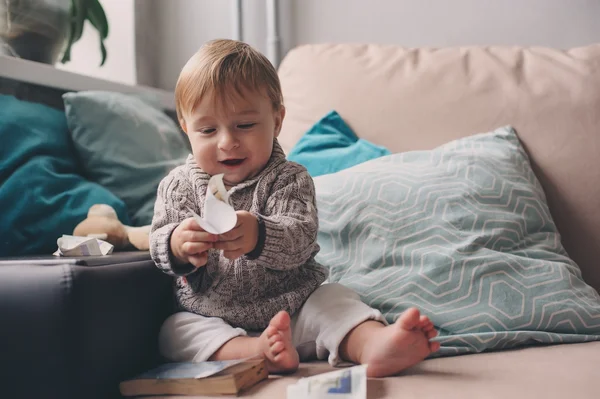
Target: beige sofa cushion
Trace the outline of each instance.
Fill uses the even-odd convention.
[[[367,384],[368,398],[436,399],[495,398],[501,399],[516,398],[522,399],[531,398],[557,399],[561,398],[595,399],[600,397],[600,389],[597,380],[597,360],[600,355],[600,342],[532,348],[428,360],[404,372],[398,377],[379,379],[370,379]],[[250,391],[247,395],[263,398],[283,398],[287,385],[294,382],[300,377],[318,374],[333,370],[325,363],[302,364],[299,372],[290,377],[271,377],[271,381],[259,384]]]
[[[456,138],[487,131],[506,125],[514,126],[532,157],[534,167],[547,193],[549,205],[563,238],[564,246],[581,268],[586,281],[600,291],[600,268],[597,264],[600,254],[600,111],[600,44],[563,51],[546,48],[493,47],[476,47],[433,49],[406,49],[395,46],[371,45],[303,45],[289,52],[279,68],[287,112],[280,141],[285,150],[289,151],[306,130],[327,112],[336,109],[360,137],[388,147],[393,152],[432,148]]]
[[[524,349],[436,359],[425,361],[404,372],[400,376],[381,379],[369,379],[367,386],[367,398],[396,399],[464,399],[469,398],[506,399],[510,398],[523,399],[537,398],[550,399],[597,399],[600,395],[600,386],[597,381],[598,370],[597,363],[600,356],[600,342],[528,348]],[[315,362],[301,365],[297,373],[290,376],[270,376],[268,381],[262,382],[245,392],[242,396],[250,398],[285,398],[287,386],[301,378],[333,370],[326,362]],[[193,396],[186,399],[208,399],[208,396]],[[185,399],[179,396],[168,396],[169,399]],[[166,398],[158,396],[153,398]]]

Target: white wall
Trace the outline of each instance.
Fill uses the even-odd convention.
[[[172,0],[168,1],[160,0],[151,0],[160,18],[155,37],[156,50],[159,55],[158,62],[160,66],[157,71],[158,75],[155,78],[159,87],[173,89],[180,70],[185,63],[205,41],[215,38],[230,37],[231,29],[229,11],[229,0]]]
[[[71,61],[65,64],[58,62],[55,67],[62,69],[86,75],[127,84],[136,84],[135,47],[134,0],[100,0],[109,21],[109,35],[105,42],[108,56],[104,65],[100,68],[101,56],[98,32],[87,21],[82,37],[72,48]]]
[[[178,74],[185,63],[202,44],[213,38],[232,38],[232,0],[135,0],[136,14],[144,16],[137,19],[136,38],[136,46],[143,54],[138,54],[139,78],[141,84],[150,85],[170,90],[174,88]],[[245,41],[255,46],[261,51],[266,52],[266,9],[264,0],[243,0],[243,33]],[[281,23],[283,47],[290,48],[289,40],[291,33],[289,23]],[[292,0],[279,0],[282,15],[288,14]]]
[[[600,41],[600,26],[597,22],[600,15],[600,2],[594,0],[398,0],[302,0],[293,2],[293,20],[297,21],[294,32],[296,44],[330,41],[341,42],[371,42],[401,44],[407,46],[444,46],[478,44],[543,45],[563,48]]]
[[[325,42],[369,42],[413,46],[440,46],[490,44],[521,45],[541,45],[563,48],[600,42],[600,1],[594,0],[280,0],[280,28],[282,36],[282,56],[294,45]],[[148,36],[156,38],[156,49],[146,60],[155,64],[155,74],[147,83],[166,89],[173,89],[179,71],[185,62],[204,41],[219,37],[230,37],[231,29],[230,0],[138,0],[135,6],[153,7],[158,17],[156,25],[145,29]],[[244,40],[266,52],[265,0],[244,0]]]

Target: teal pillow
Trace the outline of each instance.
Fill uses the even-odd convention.
[[[50,254],[57,249],[57,239],[64,234],[71,234],[76,225],[87,217],[88,210],[93,204],[102,203],[112,206],[125,223],[129,222],[125,204],[108,190],[83,178],[79,173],[80,167],[75,157],[72,143],[69,136],[66,118],[63,112],[43,105],[19,100],[12,96],[0,95],[0,160],[0,224],[2,231],[0,242],[0,256]]]
[[[288,160],[298,163],[306,167],[310,175],[314,177],[337,172],[369,160],[390,154],[389,150],[359,138],[336,111],[331,111],[315,124],[302,137],[287,156]]]
[[[405,309],[416,306],[429,316],[440,331],[441,350],[434,357],[516,347],[534,343],[582,342],[600,339],[600,295],[584,282],[579,268],[564,251],[559,233],[549,211],[543,189],[531,167],[529,159],[514,130],[508,127],[454,141],[433,150],[402,153],[371,161],[347,170],[315,179],[320,223],[318,238],[321,249],[317,259],[331,269],[331,282],[338,282],[356,290],[366,303],[382,311],[391,323]]]
[[[128,207],[132,224],[136,226],[146,225],[151,223],[158,184],[173,168],[183,163],[190,151],[186,139],[173,120],[166,115],[157,104],[148,99],[137,96],[114,92],[92,91],[85,91],[63,94],[68,123],[74,144],[87,176],[91,180],[100,184],[122,199]]]

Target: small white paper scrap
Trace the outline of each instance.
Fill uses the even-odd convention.
[[[367,399],[367,388],[366,365],[361,365],[340,370],[309,377],[303,378],[287,387],[287,399]]]
[[[194,218],[201,228],[207,232],[213,234],[222,234],[227,232],[234,228],[237,222],[237,216],[235,210],[229,203],[229,195],[223,183],[223,174],[211,176],[207,189],[204,207],[204,218],[202,218],[196,213],[188,207],[188,210],[193,214]]]
[[[64,235],[57,240],[58,250],[53,254],[56,256],[101,256],[111,254],[114,248],[112,244],[94,237],[84,237],[68,235]]]

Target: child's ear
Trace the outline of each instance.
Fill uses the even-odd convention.
[[[283,121],[285,117],[286,112],[285,107],[281,104],[279,111],[278,109],[275,113],[275,137],[277,138],[279,135],[281,131]]]
[[[179,122],[180,122],[180,125],[183,131],[187,134],[187,126],[185,122],[185,119],[181,118]]]

